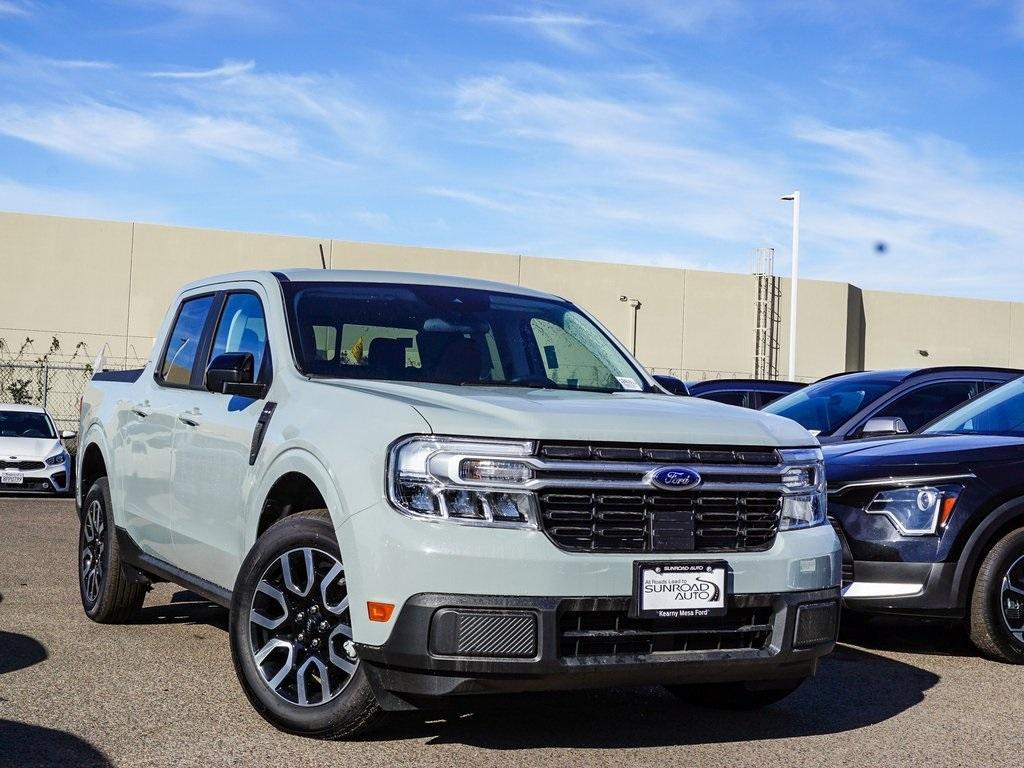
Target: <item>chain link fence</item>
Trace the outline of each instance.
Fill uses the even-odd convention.
[[[77,430],[79,421],[79,403],[81,395],[93,372],[92,366],[86,363],[64,362],[20,362],[0,361],[0,403],[7,403],[42,406],[49,412],[59,430]],[[119,369],[141,367],[145,361],[139,360],[119,360],[114,362],[106,361],[105,368]],[[68,450],[74,454],[74,441],[67,441]]]

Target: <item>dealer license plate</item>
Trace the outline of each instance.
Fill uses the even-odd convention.
[[[17,472],[0,472],[0,483],[7,484],[23,484],[24,480],[24,474]]]
[[[633,613],[641,618],[701,618],[725,615],[726,607],[728,564],[724,561],[689,561],[685,562],[635,562]]]

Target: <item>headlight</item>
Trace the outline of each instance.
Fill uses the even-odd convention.
[[[390,451],[388,470],[388,499],[398,511],[415,518],[446,521],[460,524],[526,528],[538,528],[538,514],[535,494],[521,487],[533,478],[533,469],[521,459],[532,455],[532,442],[467,440],[446,438],[414,437],[397,443]]]
[[[827,520],[824,463],[820,449],[781,450],[782,461],[787,465],[782,475],[782,483],[784,491],[779,530],[783,531],[803,529],[825,524]]]
[[[62,450],[61,452],[55,455],[49,457],[45,459],[45,463],[50,466],[54,466],[59,465],[64,463],[65,457],[65,452]]]
[[[865,510],[869,514],[883,515],[888,518],[900,533],[907,536],[934,535],[940,526],[947,522],[955,506],[964,486],[953,484],[942,485],[899,488],[885,490],[877,493]]]

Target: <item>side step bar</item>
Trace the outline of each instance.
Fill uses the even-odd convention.
[[[226,608],[230,608],[232,597],[231,591],[188,572],[142,551],[132,537],[120,526],[116,530],[121,558],[126,564],[139,571],[143,576],[150,575],[158,579],[174,583],[192,591],[206,599]]]

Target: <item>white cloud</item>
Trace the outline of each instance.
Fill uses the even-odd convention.
[[[215,78],[228,78],[235,77],[252,71],[255,66],[255,62],[251,60],[242,62],[227,60],[220,67],[204,70],[191,70],[161,71],[149,73],[149,77],[170,79],[199,80]]]
[[[436,197],[444,198],[468,204],[477,207],[495,211],[508,212],[515,210],[515,206],[503,203],[475,193],[443,187],[428,187],[421,190],[424,194]]]
[[[0,0],[0,15],[27,16],[29,15],[29,11],[25,7],[10,0]]]
[[[538,10],[519,15],[479,15],[474,18],[478,20],[511,27],[516,27],[538,35],[548,41],[565,48],[575,51],[585,51],[593,49],[593,40],[589,34],[595,29],[606,26],[607,22],[576,14]]]

